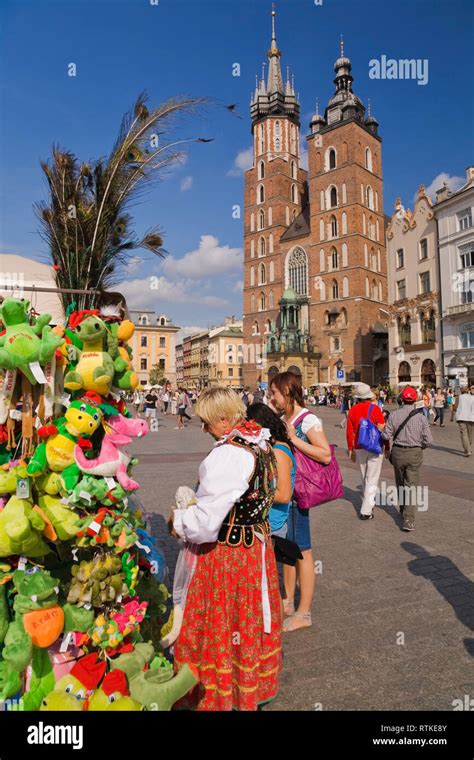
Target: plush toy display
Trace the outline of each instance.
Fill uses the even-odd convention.
[[[153,536],[136,494],[139,484],[131,475],[136,461],[125,447],[150,432],[145,420],[133,418],[119,392],[134,389],[138,383],[128,343],[135,329],[120,307],[78,312],[68,309],[65,324],[50,327],[51,316],[34,314],[27,301],[7,298],[0,308],[0,316],[6,331],[0,338],[0,708],[33,710],[114,711],[167,710],[197,682],[196,672],[184,665],[176,676],[160,645],[169,592],[164,582],[167,576],[165,559]]]
[[[37,318],[33,326],[29,324],[28,315],[29,301],[24,299],[6,298],[0,307],[0,317],[6,332],[0,336],[0,367],[7,369],[19,369],[34,386],[38,381],[38,369],[52,358],[56,349],[63,343],[63,339],[53,334],[50,325],[51,315],[45,313]]]
[[[76,446],[74,453],[76,463],[83,472],[103,477],[111,477],[116,476],[119,483],[123,488],[130,491],[135,490],[139,487],[138,483],[129,477],[127,473],[127,468],[132,458],[121,448],[131,443],[133,437],[141,437],[148,434],[149,430],[145,421],[141,419],[128,419],[121,414],[107,421],[106,432],[103,440],[100,455],[94,459],[87,459],[80,447]]]

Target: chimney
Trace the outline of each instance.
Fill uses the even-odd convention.
[[[467,167],[466,172],[467,178],[467,182],[471,182],[474,181],[474,165],[472,165]]]
[[[446,182],[445,183],[444,181],[443,186],[440,190],[436,191],[436,202],[439,203],[442,201],[446,199],[451,195],[451,191],[450,191]]]

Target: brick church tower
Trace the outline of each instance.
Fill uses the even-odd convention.
[[[258,83],[251,104],[252,132],[254,139],[254,166],[245,173],[244,257],[244,382],[252,387],[275,373],[290,369],[301,374],[305,385],[310,386],[319,382],[362,381],[374,384],[383,380],[388,371],[387,334],[387,289],[381,148],[378,124],[352,90],[351,62],[344,54],[342,42],[340,56],[335,64],[335,91],[322,117],[317,110],[311,121],[308,142],[308,172],[301,168],[299,162],[299,105],[288,76],[284,86],[281,73],[281,54],[275,38],[275,14],[273,10],[268,80]]]

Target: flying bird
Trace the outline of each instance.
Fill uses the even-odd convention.
[[[244,118],[241,115],[236,112],[237,104],[231,104],[226,106],[227,110],[228,110],[234,115],[238,118],[240,119]]]
[[[197,138],[196,141],[206,143],[214,141],[214,138]]]

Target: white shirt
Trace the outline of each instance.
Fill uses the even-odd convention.
[[[304,418],[301,425],[301,429],[305,436],[308,432],[308,431],[314,428],[317,431],[323,431],[322,420],[314,414],[309,412]],[[303,414],[302,410],[292,417],[290,421],[293,426],[295,421]]]
[[[189,542],[199,544],[216,541],[223,522],[233,505],[248,488],[255,461],[253,456],[249,451],[230,444],[221,444],[212,450],[199,467],[199,487],[196,494],[196,503],[184,510],[175,510],[173,524],[175,530],[181,538]]]
[[[469,392],[460,394],[457,405],[456,414],[455,418],[457,422],[474,422],[474,395]]]

